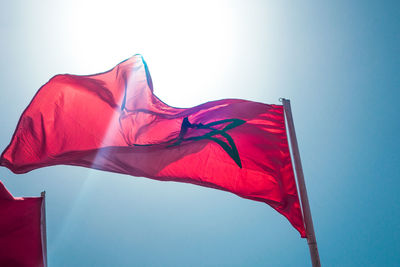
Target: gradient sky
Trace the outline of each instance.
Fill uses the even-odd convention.
[[[0,1],[0,150],[8,145],[20,115],[40,86],[58,73],[91,74],[107,70],[136,53],[141,53],[147,62],[153,79],[155,94],[168,104],[180,107],[188,107],[212,100],[227,98],[240,98],[273,104],[281,97],[289,98],[291,102],[322,266],[400,266],[400,146],[398,141],[400,126],[400,1],[127,1],[28,1]],[[307,244],[285,218],[265,204],[243,199],[229,193],[187,184],[154,181],[146,178],[134,177],[69,166],[54,166],[17,176],[5,168],[0,168],[0,178],[14,196],[37,196],[45,189],[47,193],[47,229],[49,266],[308,266],[310,261]]]

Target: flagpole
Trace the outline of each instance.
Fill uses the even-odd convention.
[[[291,109],[290,100],[282,98],[283,105],[286,116],[289,133],[291,144],[296,173],[302,206],[303,216],[305,223],[307,238],[312,264],[313,267],[321,267],[320,261],[316,239],[314,229],[307,193],[304,177],[300,156],[296,135],[295,130]]]
[[[41,233],[42,247],[43,263],[44,267],[47,267],[47,245],[46,226],[46,222],[45,203],[45,191],[41,192],[42,201],[41,208]]]

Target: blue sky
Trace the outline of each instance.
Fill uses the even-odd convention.
[[[0,99],[0,148],[4,149],[10,140],[19,117],[39,87],[58,73],[89,74],[105,71],[136,53],[141,53],[147,62],[153,79],[155,93],[165,102],[173,106],[188,107],[212,100],[227,98],[238,98],[277,104],[280,97],[290,98],[321,259],[323,266],[398,266],[400,259],[400,194],[399,120],[400,72],[400,4],[396,1],[203,1],[43,1],[19,1],[0,2],[0,88],[2,95]],[[17,176],[4,168],[0,168],[0,179],[15,196],[33,196],[47,190],[47,229],[49,266],[310,266],[307,244],[283,217],[265,204],[243,199],[229,193],[193,185],[159,181],[68,166],[54,166]]]

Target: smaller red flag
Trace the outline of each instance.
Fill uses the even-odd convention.
[[[42,244],[43,239],[41,223],[42,215],[42,209],[43,197],[13,197],[9,191],[8,191],[0,180],[0,266],[45,266],[44,251]]]

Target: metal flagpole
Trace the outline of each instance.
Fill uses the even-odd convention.
[[[47,246],[46,227],[46,222],[45,203],[45,191],[41,192],[42,201],[41,210],[41,233],[42,247],[43,263],[44,267],[47,267]]]
[[[305,226],[312,264],[313,267],[319,267],[321,266],[315,234],[313,224],[307,193],[304,177],[298,146],[295,130],[290,104],[290,100],[282,98],[283,105],[286,116],[292,150],[295,165],[295,169],[299,188],[302,207],[304,222],[305,220]]]

